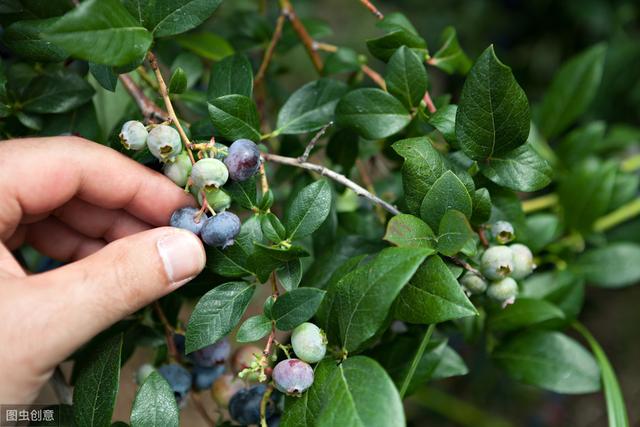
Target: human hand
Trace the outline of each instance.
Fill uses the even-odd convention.
[[[199,239],[189,232],[165,226],[174,209],[193,203],[193,199],[164,177],[106,147],[76,137],[54,137],[0,142],[0,312],[4,314],[0,327],[0,403],[22,404],[33,401],[58,364],[91,338],[115,322],[186,283],[203,269],[206,255]],[[49,257],[71,263],[50,272],[27,276],[10,252],[26,242]]]

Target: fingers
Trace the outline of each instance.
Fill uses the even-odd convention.
[[[25,275],[23,270],[13,256],[9,250],[5,246],[0,243],[0,278],[13,277],[20,277]]]
[[[200,272],[205,265],[205,254],[201,243],[195,235],[187,231],[166,227],[161,227],[117,240],[87,258],[44,274],[36,275],[24,279],[30,290],[35,290],[30,294],[42,302],[34,302],[40,309],[34,321],[50,331],[58,331],[44,337],[44,341],[38,344],[40,354],[49,354],[53,364],[61,360],[92,337],[120,319],[181,286]]]
[[[80,233],[53,217],[50,217],[42,221],[32,224],[27,227],[23,243],[29,244],[42,254],[59,261],[75,261],[86,257],[94,253],[103,248],[106,244],[105,240],[90,238]]]
[[[54,137],[5,141],[0,146],[0,194],[4,195],[0,210],[0,239],[5,239],[12,234],[23,215],[38,215],[51,211],[64,204],[75,196],[91,204],[109,209],[124,209],[145,222],[155,225],[166,225],[172,211],[181,206],[193,204],[193,199],[163,176],[106,147],[76,137]]]

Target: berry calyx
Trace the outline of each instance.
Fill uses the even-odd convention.
[[[152,155],[162,162],[173,162],[176,157],[182,150],[182,145],[179,133],[172,127],[165,125],[156,125],[149,133],[147,140],[147,145]]]
[[[483,275],[490,280],[499,280],[510,275],[514,269],[513,260],[513,254],[510,248],[503,246],[494,246],[487,249],[483,254],[481,258],[481,270]]]
[[[514,269],[511,275],[514,279],[519,280],[523,279],[533,272],[535,266],[533,262],[533,255],[530,249],[526,246],[522,244],[517,243],[509,246],[513,254],[513,259]]]
[[[192,167],[191,178],[194,186],[200,190],[211,190],[220,188],[226,183],[229,177],[229,173],[224,163],[217,159],[211,158],[206,158],[197,161]]]
[[[316,363],[323,359],[326,353],[327,341],[325,333],[320,328],[314,324],[309,322],[304,322],[293,330],[291,338],[291,343],[296,356],[301,360],[308,363]]]
[[[486,280],[482,277],[472,272],[468,271],[460,278],[460,283],[465,289],[469,294],[480,294],[486,291],[488,285]]]
[[[254,362],[256,362],[262,353],[262,349],[256,346],[252,345],[246,345],[238,348],[234,353],[231,359],[231,367],[234,373],[239,373],[245,369],[250,368]]]
[[[260,153],[255,143],[247,139],[239,139],[232,143],[228,150],[228,154],[224,161],[228,169],[231,179],[235,181],[244,181],[256,174],[260,166]]]
[[[204,215],[200,216],[198,209],[191,207],[183,207],[173,212],[169,221],[171,226],[187,230],[197,235],[200,235],[207,219]]]
[[[166,163],[163,168],[164,175],[166,176],[178,186],[183,187],[187,184],[192,167],[191,162],[186,152],[182,152],[176,156],[174,161]]]
[[[506,221],[498,221],[492,225],[491,230],[492,235],[497,242],[501,244],[505,244],[510,242],[515,238],[515,234],[513,225]]]
[[[278,390],[289,395],[298,396],[308,389],[313,384],[314,378],[313,370],[310,365],[303,361],[298,359],[292,358],[280,362],[273,368],[272,377],[275,385]]]
[[[238,216],[228,211],[225,211],[207,219],[201,231],[201,236],[203,240],[207,245],[217,247],[224,249],[234,244],[235,237],[240,233],[241,223]]]
[[[147,142],[148,132],[144,124],[138,121],[132,120],[124,123],[119,134],[120,141],[125,148],[138,151],[143,149]]]

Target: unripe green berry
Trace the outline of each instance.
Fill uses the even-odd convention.
[[[487,288],[488,284],[484,278],[472,272],[468,271],[460,278],[460,282],[463,287],[471,294],[479,294],[485,292]]]
[[[229,208],[231,204],[231,198],[226,192],[221,189],[214,189],[212,190],[205,190],[207,203],[213,210],[217,212],[221,212]],[[197,198],[199,203],[202,204],[202,191],[197,192]]]
[[[511,275],[514,279],[519,280],[523,279],[533,272],[534,266],[533,255],[530,249],[526,246],[522,244],[517,243],[509,246],[513,254],[514,269]]]
[[[492,225],[491,230],[492,235],[497,242],[501,244],[505,244],[511,242],[515,237],[514,226],[510,223],[505,221],[498,221]]]
[[[147,139],[147,145],[152,155],[162,162],[173,162],[176,157],[182,150],[182,145],[179,133],[172,127],[165,125],[158,125],[151,130]]]
[[[170,179],[177,185],[181,187],[186,186],[191,172],[192,166],[191,162],[186,152],[182,152],[175,157],[175,161],[166,163],[163,169],[165,175]]]
[[[199,189],[211,190],[216,189],[222,186],[227,182],[229,175],[227,168],[224,163],[219,160],[212,158],[206,158],[198,161],[193,165],[191,176],[192,181],[195,187]]]
[[[144,124],[138,121],[131,120],[123,124],[121,131],[119,135],[120,141],[125,148],[138,151],[143,149],[146,144],[148,136],[148,132]]]
[[[298,358],[303,361],[309,363],[316,363],[323,359],[326,353],[327,341],[325,333],[317,326],[312,323],[306,322],[301,324],[292,331],[291,342],[293,350]]]
[[[514,268],[513,261],[513,253],[509,247],[503,246],[494,246],[487,249],[483,254],[481,258],[481,270],[483,275],[490,280],[499,280],[510,275]]]
[[[142,384],[146,379],[155,369],[151,364],[142,364],[138,369],[136,373],[136,382],[138,385],[142,385]]]
[[[499,281],[493,283],[488,287],[487,291],[487,295],[491,298],[495,300],[503,303],[508,302],[506,303],[513,302],[518,293],[518,287],[517,283],[512,277],[507,277]]]

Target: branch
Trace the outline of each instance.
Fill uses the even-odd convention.
[[[401,213],[399,210],[387,202],[374,195],[359,185],[349,179],[345,176],[320,165],[306,162],[301,162],[297,159],[263,152],[262,157],[267,161],[300,168],[308,170],[329,178],[353,190],[357,195],[365,198],[376,204],[381,206],[393,215],[397,215]]]
[[[154,310],[163,325],[165,333],[165,339],[170,357],[176,361],[181,361],[181,356],[178,352],[173,338],[174,330],[163,311],[159,301],[154,301],[153,306]]]
[[[306,162],[312,150],[318,141],[325,133],[329,127],[333,125],[333,121],[330,122],[323,126],[310,141],[307,145],[303,154],[297,159],[301,162]]]
[[[168,114],[144,94],[143,90],[137,85],[129,75],[125,74],[121,74],[119,78],[125,88],[134,100],[146,120],[162,122],[167,121],[169,118]]]
[[[369,0],[360,0],[360,2],[380,20],[384,19],[384,15],[378,10],[376,6],[372,4]]]
[[[430,94],[428,90],[424,93],[423,100],[424,101],[430,113],[432,114],[436,112],[436,108],[430,96]]]
[[[260,405],[260,427],[268,427],[266,416],[266,411],[268,402],[273,391],[273,386],[269,385],[265,391],[261,400]]]
[[[484,277],[480,271],[475,268],[465,261],[455,257],[449,256],[445,256],[446,259],[470,272],[471,272],[481,277]]]
[[[257,73],[254,81],[254,85],[260,84],[264,78],[267,70],[272,58],[275,51],[276,46],[281,37],[284,23],[286,17],[283,12],[278,18],[275,29],[271,40],[266,50],[264,55],[263,60]]]
[[[314,41],[309,34],[305,27],[297,16],[291,4],[290,0],[280,0],[280,3],[283,14],[288,18],[294,30],[305,47],[317,72],[321,72],[323,68],[323,63],[322,59],[314,47]]]
[[[383,77],[378,73],[363,63],[361,66],[362,71],[374,81],[382,90],[387,91],[386,83]]]

